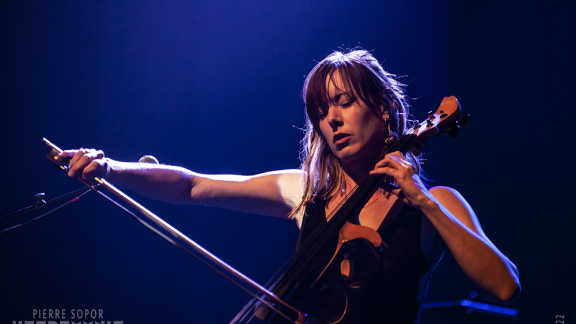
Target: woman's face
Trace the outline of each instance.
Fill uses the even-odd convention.
[[[353,166],[353,163],[376,163],[381,154],[384,147],[384,141],[387,135],[387,129],[383,116],[376,116],[362,100],[353,98],[359,96],[351,96],[339,89],[346,89],[337,71],[333,73],[332,78],[328,77],[327,82],[328,91],[331,101],[328,110],[319,112],[319,126],[323,136],[334,154],[343,164]]]

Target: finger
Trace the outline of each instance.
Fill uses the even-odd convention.
[[[68,171],[68,176],[71,177],[75,177],[77,173],[83,169],[84,165],[81,164],[77,162],[74,164],[70,163],[70,165]]]
[[[395,156],[391,158],[401,166],[404,168],[408,169],[413,170],[413,168],[412,164],[403,158],[401,157]]]
[[[61,158],[70,158],[74,156],[78,151],[79,150],[65,150],[60,153],[57,155]]]
[[[394,161],[398,161],[398,162],[402,161],[406,161],[403,155],[399,152],[396,152],[389,154],[389,158]]]
[[[90,152],[85,152],[81,151],[78,153],[82,153],[83,154],[78,154],[74,156],[70,163],[69,176],[71,172],[72,173],[72,177],[78,174],[89,164],[94,160],[95,154]]]
[[[376,176],[385,176],[388,178],[393,178],[391,179],[384,179],[387,180],[393,180],[389,182],[392,182],[398,177],[402,174],[397,170],[392,167],[388,166],[383,166],[385,167],[379,167],[369,172],[371,175]]]
[[[77,163],[87,152],[87,150],[83,148],[78,149],[70,161],[70,163],[71,165]]]
[[[89,158],[94,160],[96,159],[100,159],[104,157],[104,155],[103,151],[99,150],[91,149],[86,149],[82,151],[84,152],[83,156],[85,156]]]
[[[100,172],[102,165],[100,161],[101,160],[92,160],[82,171],[82,179],[86,179],[90,177],[102,177],[101,173]]]
[[[96,158],[97,159],[103,159],[105,156],[103,151],[101,150],[97,150],[96,152],[95,150]]]
[[[78,165],[77,164],[79,160],[83,157],[84,153],[82,148],[77,151],[76,152],[69,162],[69,168],[68,175],[69,177],[73,177],[76,175],[76,171],[78,170],[80,166]]]
[[[70,169],[73,174],[77,174],[85,179],[89,176],[101,176],[100,174],[102,170],[101,166],[105,164],[104,152],[100,150],[89,149],[91,150],[81,150],[83,153],[75,162]]]
[[[399,151],[395,151],[388,154],[393,155],[399,157],[403,159],[405,159],[405,155],[401,152]]]
[[[383,181],[390,182],[396,182],[397,179],[402,176],[402,171],[392,165],[388,164],[384,164],[386,165],[375,167],[375,169],[369,172],[372,176],[384,176]]]
[[[388,155],[385,155],[383,159],[382,159],[376,163],[376,166],[385,166],[392,162],[393,161],[391,156],[389,155],[391,154],[386,154]]]
[[[386,156],[385,158],[387,157],[390,165],[396,168],[401,169],[403,168],[408,170],[412,172],[414,172],[414,168],[410,162],[405,159],[403,155],[399,152],[393,152],[399,154],[392,154],[392,153]]]
[[[403,166],[399,161],[397,156],[393,156],[389,154],[386,155],[386,156],[375,165],[375,169],[381,167],[401,168]]]

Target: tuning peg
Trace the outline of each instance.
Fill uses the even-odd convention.
[[[426,120],[427,124],[427,127],[432,127],[433,125],[432,121],[430,120],[432,119],[428,119]]]
[[[452,139],[456,138],[461,127],[465,127],[467,123],[469,116],[468,114],[461,119],[453,122],[445,128],[442,132],[443,133],[448,133]]]
[[[445,128],[442,132],[444,133],[448,133],[452,139],[456,138],[458,134],[459,128],[459,124],[458,126],[457,122],[452,122],[450,125]]]
[[[435,116],[434,115],[433,111],[429,111],[428,114],[428,118],[431,119]]]
[[[467,122],[469,117],[469,114],[467,114],[467,115],[463,117],[463,118],[458,121],[457,122],[458,126],[461,127],[466,127]]]
[[[449,115],[443,111],[445,110],[440,110],[440,117],[443,118],[447,116]]]

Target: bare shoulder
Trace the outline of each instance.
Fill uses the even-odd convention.
[[[280,195],[286,204],[293,208],[294,208],[299,204],[302,199],[303,194],[304,172],[300,170],[290,169],[292,170],[287,170],[275,171],[264,173],[255,177],[264,176],[272,176],[275,180],[276,186],[279,191]]]
[[[291,210],[295,209],[300,203],[303,198],[304,192],[304,182],[305,173],[300,170],[286,170],[281,172],[277,180],[277,185],[283,199],[286,205],[290,206]],[[301,228],[303,213],[296,214],[292,219],[299,229]]]
[[[459,221],[478,234],[484,235],[476,215],[473,209],[463,196],[456,190],[452,188],[443,186],[439,186],[429,189],[430,193],[437,199],[439,203],[454,215]]]
[[[465,203],[467,204],[464,198],[458,191],[453,188],[448,187],[444,186],[437,186],[429,189],[430,193],[437,199],[441,202],[460,204]]]

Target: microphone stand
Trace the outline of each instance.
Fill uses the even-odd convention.
[[[82,188],[53,199],[45,201],[45,193],[39,193],[35,195],[36,200],[35,204],[14,212],[0,217],[0,223],[15,218],[37,211],[42,209],[50,205],[60,201],[65,200],[72,198],[73,202],[77,201],[78,196],[82,194],[91,190],[93,190],[89,188]]]

